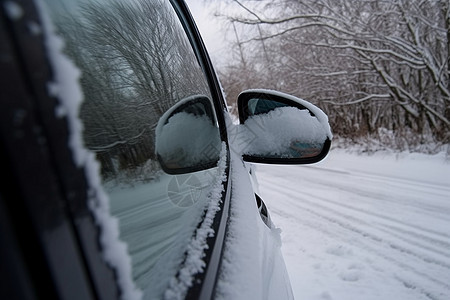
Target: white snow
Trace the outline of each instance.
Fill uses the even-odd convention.
[[[253,135],[257,137],[249,144],[249,146],[245,151],[246,154],[252,154],[289,157],[298,157],[300,153],[292,148],[293,145],[299,142],[309,147],[309,149],[318,147],[319,154],[327,137],[327,130],[329,126],[324,126],[306,110],[302,110],[292,107],[279,107],[265,114],[259,114],[248,118],[242,126],[246,128],[246,136]]]
[[[169,289],[165,292],[164,299],[184,299],[187,291],[193,284],[193,280],[195,275],[204,271],[206,265],[203,259],[204,253],[208,246],[206,242],[207,238],[214,236],[215,233],[212,227],[215,215],[220,209],[220,204],[224,188],[223,183],[226,179],[225,173],[227,165],[227,145],[223,142],[217,171],[218,175],[211,184],[210,190],[207,197],[208,208],[200,226],[196,231],[188,246],[186,258],[178,273],[178,277],[171,280]]]
[[[292,294],[285,265],[280,252],[281,250],[280,230],[276,228],[268,228],[263,222],[260,217],[247,171],[238,154],[231,152],[231,178],[233,187],[231,196],[230,217],[220,276],[216,290],[216,299],[231,299],[235,300],[260,299],[292,299]]]
[[[331,140],[333,136],[331,130],[328,120],[328,116],[318,107],[307,101],[297,97],[281,92],[273,90],[263,89],[251,89],[243,92],[248,92],[266,94],[270,94],[288,99],[302,105],[308,109],[313,113],[320,123],[324,126],[326,131],[327,137]]]
[[[350,154],[341,150],[333,150],[323,162],[309,166],[281,166],[257,165],[256,171],[262,198],[266,203],[274,223],[281,228],[282,250],[296,299],[421,299],[443,300],[450,299],[450,162],[443,153],[435,156],[404,153],[395,155],[378,153],[370,156]]]

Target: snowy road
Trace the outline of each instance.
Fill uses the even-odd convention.
[[[450,299],[450,162],[444,160],[444,156],[405,155],[400,157],[376,155],[360,157],[333,150],[325,162],[311,166],[258,166],[256,174],[259,182],[261,195],[269,209],[274,223],[282,229],[283,252],[296,299],[422,299],[445,300]]]

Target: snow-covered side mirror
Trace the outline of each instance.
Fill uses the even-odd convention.
[[[324,158],[330,150],[332,135],[326,114],[317,107],[306,101],[290,95],[270,90],[248,90],[241,93],[238,98],[239,118],[241,124],[244,128],[243,133],[248,136],[244,139],[249,142],[243,148],[243,159],[248,162],[275,164],[306,164],[318,162]]]
[[[220,133],[212,104],[208,97],[201,95],[194,95],[180,101],[162,115],[158,122],[155,132],[155,145],[157,158],[163,170],[169,174],[181,174],[195,172],[208,169],[216,166],[220,157],[221,144]]]

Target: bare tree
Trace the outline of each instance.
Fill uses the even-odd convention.
[[[81,82],[85,98],[81,108],[80,114],[84,127],[84,140],[88,148],[97,153],[97,158],[101,161],[104,175],[117,171],[116,164],[121,169],[133,170],[150,159],[154,159],[154,130],[160,116],[179,100],[198,92],[209,93],[205,82],[197,79],[203,75],[181,26],[162,1],[149,1],[137,0],[133,2],[114,1],[107,6],[95,2],[84,5],[77,14],[61,13],[58,29],[66,40],[66,51],[82,71]]]
[[[312,0],[265,2],[239,1],[232,1],[242,8],[242,14],[227,16],[231,21],[246,26],[257,26],[263,33],[247,37],[241,44],[247,44],[249,48],[262,41],[270,45],[269,49],[275,49],[271,54],[271,74],[260,74],[266,79],[272,76],[277,80],[283,80],[277,85],[288,92],[319,103],[328,112],[335,132],[345,136],[350,135],[377,134],[382,127],[399,133],[411,132],[421,137],[417,142],[426,142],[431,135],[436,141],[448,143],[450,139],[450,119],[449,40],[450,28],[448,0]]]

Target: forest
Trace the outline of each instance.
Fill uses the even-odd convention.
[[[80,117],[83,122],[83,138],[86,147],[93,152],[101,163],[101,172],[104,178],[118,177],[120,171],[129,173],[124,178],[136,176],[153,178],[155,172],[159,171],[159,165],[155,163],[155,129],[161,116],[179,100],[195,94],[209,95],[206,82],[198,79],[203,77],[201,70],[180,24],[170,13],[165,2],[138,0],[133,2],[112,1],[109,7],[96,2],[83,5],[75,12],[67,13],[67,6],[54,10],[60,14],[55,16],[58,32],[65,38],[65,51],[81,70],[80,84],[84,93],[84,101],[80,108]]]
[[[279,90],[312,102],[324,110],[328,115],[337,145],[362,144],[369,150],[390,148],[394,150],[433,153],[447,149],[450,142],[450,13],[448,0],[296,0],[269,1],[231,0],[217,12],[217,17],[227,20],[233,50],[233,59],[220,66],[218,71],[232,111],[236,112],[235,100],[242,90],[260,87]]]

